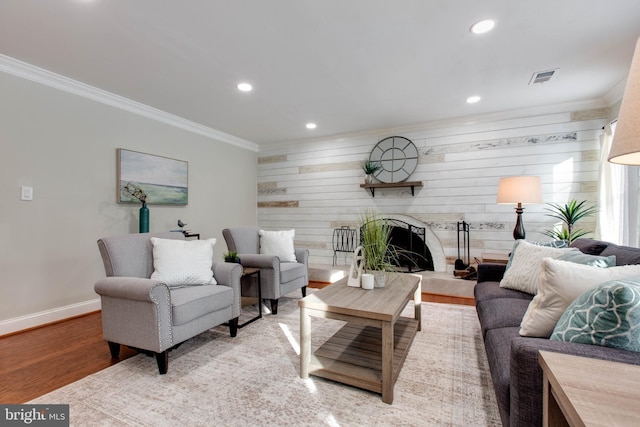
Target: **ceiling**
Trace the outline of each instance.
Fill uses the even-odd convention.
[[[271,0],[189,0],[1,0],[0,5],[0,53],[10,57],[164,111],[261,146],[387,128],[395,128],[440,120],[562,103],[602,100],[625,80],[640,30],[640,0],[455,0]],[[468,30],[475,21],[488,18],[496,19],[496,29],[484,35],[474,35]],[[550,82],[529,86],[533,72],[558,69]],[[255,89],[249,93],[238,92],[235,85],[243,80],[251,83]],[[472,106],[464,102],[472,94],[483,98]],[[305,129],[307,122],[317,123],[316,130]]]

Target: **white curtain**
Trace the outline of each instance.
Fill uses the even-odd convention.
[[[600,170],[598,196],[599,213],[597,221],[596,234],[599,239],[619,244],[637,247],[639,242],[638,223],[638,167],[614,164],[607,161],[608,155],[615,130],[615,123],[605,126],[605,131],[601,138]]]

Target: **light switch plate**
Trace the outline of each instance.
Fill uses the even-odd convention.
[[[21,200],[25,201],[29,201],[33,200],[33,189],[32,187],[22,186],[21,189]]]

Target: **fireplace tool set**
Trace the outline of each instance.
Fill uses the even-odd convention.
[[[473,280],[477,278],[477,270],[471,265],[470,258],[470,240],[469,238],[470,232],[469,224],[464,221],[460,222],[457,222],[457,241],[458,257],[455,261],[454,266],[454,276],[469,280]]]

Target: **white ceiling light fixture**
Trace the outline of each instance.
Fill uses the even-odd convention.
[[[244,82],[242,82],[237,84],[237,89],[243,92],[248,92],[252,91],[253,88],[251,84]]]
[[[470,27],[470,31],[474,34],[483,34],[488,32],[492,30],[495,26],[495,21],[491,19],[488,19],[477,22]]]
[[[480,101],[481,99],[481,97],[477,95],[475,95],[467,98],[466,101],[468,104],[474,104]]]
[[[306,126],[307,129],[314,129],[318,126],[314,123],[307,123]]]

